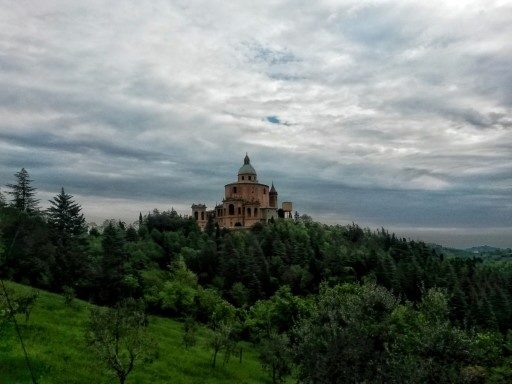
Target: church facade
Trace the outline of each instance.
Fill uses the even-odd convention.
[[[224,197],[221,204],[218,204],[213,210],[207,210],[206,204],[192,204],[192,214],[201,229],[205,228],[209,218],[221,228],[234,229],[250,228],[255,224],[259,222],[264,223],[277,218],[292,218],[292,202],[283,202],[281,208],[278,207],[278,194],[273,184],[270,186],[259,182],[256,171],[250,162],[250,157],[246,154],[244,159],[244,163],[238,172],[237,181],[225,185],[224,190]]]

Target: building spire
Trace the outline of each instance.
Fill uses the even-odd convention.
[[[250,164],[250,160],[248,155],[246,151],[246,154],[244,160],[244,164]]]

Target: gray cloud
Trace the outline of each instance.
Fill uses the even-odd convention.
[[[89,217],[98,220],[111,216],[127,218],[154,205],[164,208],[173,205],[185,211],[192,202],[205,201],[209,206],[222,199],[223,185],[233,180],[245,151],[249,152],[262,182],[275,182],[281,199],[294,200],[297,210],[327,222],[357,222],[374,227],[384,226],[448,244],[471,245],[484,241],[511,246],[492,233],[512,235],[512,87],[511,6],[501,2],[470,1],[462,6],[455,2],[352,1],[336,2],[233,2],[220,5],[205,1],[181,2],[160,1],[112,4],[94,0],[83,3],[42,1],[0,2],[0,182],[9,183],[15,170],[27,166],[43,198],[57,192],[61,185],[80,198]]]

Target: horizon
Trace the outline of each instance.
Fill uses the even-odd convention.
[[[351,221],[338,221],[327,218],[323,220],[316,217],[308,212],[302,212],[296,211],[309,216],[315,221],[328,225],[349,225],[354,223],[363,228],[368,228],[373,231],[383,228],[401,238],[422,241],[428,244],[434,244],[449,248],[460,249],[465,249],[482,246],[489,246],[504,249],[512,248],[511,243],[506,235],[508,228],[488,228],[486,233],[479,233],[480,229],[457,228],[417,228],[413,229],[401,227],[392,227],[384,225]],[[112,198],[100,199],[94,197],[89,201],[87,196],[75,195],[64,187],[65,191],[73,196],[74,200],[81,205],[84,216],[88,225],[93,224],[100,226],[107,220],[119,220],[124,222],[128,225],[138,222],[139,213],[145,215],[157,208],[160,212],[174,209],[179,215],[188,216],[192,213],[190,207],[193,203],[205,203],[203,202],[190,202],[189,206],[156,201],[134,206],[129,200]],[[36,190],[36,196],[40,201],[42,208],[46,209],[50,204],[46,204],[58,193],[52,194]],[[101,214],[105,206],[115,207],[113,212],[127,212],[112,216],[106,216]],[[207,204],[207,208],[212,208],[215,203]],[[33,185],[37,185],[35,179]]]
[[[83,4],[42,0],[4,3],[0,15],[0,190],[14,180],[13,174],[25,166],[34,182],[43,205],[63,187],[81,204],[88,221],[138,218],[138,211],[173,208],[187,215],[193,202],[205,202],[209,208],[222,199],[224,185],[233,181],[247,151],[262,183],[275,183],[281,201],[293,201],[295,210],[325,224],[355,224],[373,229],[382,227],[404,237],[461,249],[483,245],[512,249],[512,39],[512,4],[502,1],[364,2],[356,1],[300,3],[286,1],[213,5],[208,2],[139,2],[135,4],[112,4],[94,0]]]

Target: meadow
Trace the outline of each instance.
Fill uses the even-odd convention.
[[[85,344],[85,327],[92,304],[76,299],[72,305],[66,305],[62,296],[37,289],[39,295],[28,322],[21,315],[17,318],[25,344],[39,384],[67,384],[116,383],[115,379]],[[211,350],[207,347],[209,332],[206,328],[199,329],[197,345],[185,349],[182,343],[182,323],[171,319],[154,316],[149,317],[149,333],[158,341],[158,357],[151,363],[137,367],[127,380],[128,384],[147,383],[207,384],[234,383],[270,383],[269,375],[263,371],[257,357],[257,351],[248,343],[240,343],[243,350],[241,363],[237,355],[233,357],[224,365],[222,355],[216,368],[211,367]],[[8,326],[1,334],[0,345],[0,384],[30,383],[30,374],[26,367],[22,350],[12,326]],[[7,288],[18,293],[26,293],[34,288],[6,281]]]

